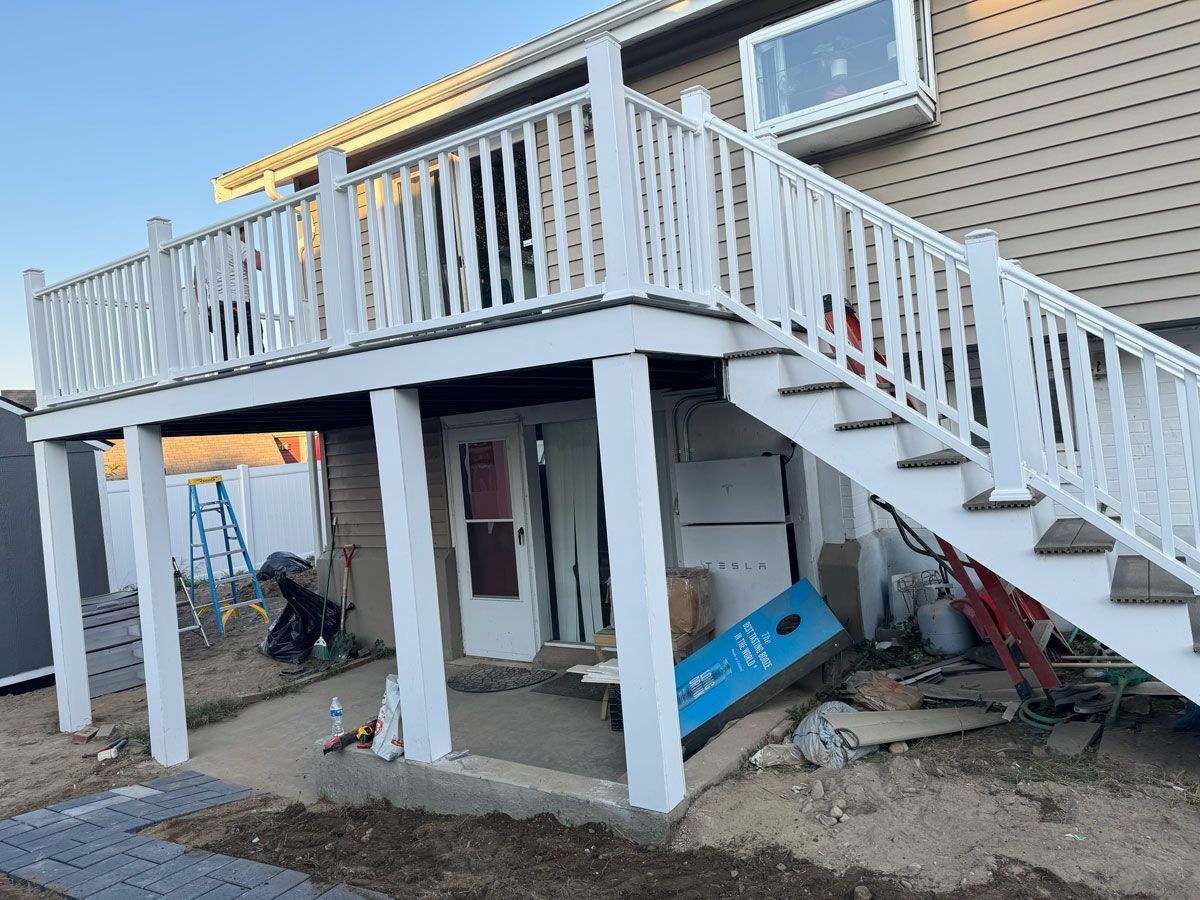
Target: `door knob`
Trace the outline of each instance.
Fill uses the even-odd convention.
[[[517,533],[518,543],[523,546],[524,542],[525,529],[523,526],[519,528]]]

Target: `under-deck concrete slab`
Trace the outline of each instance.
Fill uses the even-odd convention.
[[[329,700],[336,695],[342,703],[346,728],[355,727],[377,713],[387,674],[394,671],[395,661],[381,660],[305,687],[296,692],[252,705],[233,718],[196,730],[189,735],[191,751],[190,768],[264,791],[310,803],[320,798],[313,779],[313,741],[327,733]],[[475,695],[449,690],[453,748],[482,756],[611,781],[621,781],[625,771],[623,738],[600,719],[598,702],[533,692],[530,687],[511,691]]]

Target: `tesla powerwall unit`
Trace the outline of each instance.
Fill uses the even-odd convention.
[[[684,565],[705,567],[712,573],[714,617],[718,634],[738,622],[769,599],[781,593],[797,581],[792,525],[788,513],[782,460],[777,455],[683,463],[676,466],[679,519]]]

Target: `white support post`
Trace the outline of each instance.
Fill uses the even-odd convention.
[[[149,257],[149,302],[155,334],[157,373],[160,381],[169,381],[173,373],[179,369],[179,313],[177,277],[172,274],[170,253],[162,250],[162,245],[172,239],[172,225],[169,219],[155,217],[147,221]]]
[[[337,181],[347,175],[346,154],[335,148],[328,148],[318,153],[319,196],[318,201],[319,216],[323,225],[321,232],[321,260],[326,337],[333,347],[345,345],[348,332],[357,330],[354,272],[359,253],[357,219],[357,204],[352,210],[347,188],[338,188]]]
[[[992,229],[979,229],[968,234],[965,241],[982,381],[985,402],[994,488],[990,496],[993,501],[1027,501],[1032,497],[1025,482],[1019,430],[1018,400],[1011,371],[1012,362],[1007,335],[999,270],[998,236]]]
[[[608,32],[590,38],[585,42],[598,182],[605,265],[605,296],[613,299],[631,296],[645,296],[643,271],[645,255],[642,230],[639,223],[640,186],[631,138],[622,70],[620,43]]]
[[[36,294],[46,286],[44,272],[39,269],[27,269],[23,273],[26,296],[29,333],[33,366],[36,401],[40,408],[49,398],[48,393],[52,386],[52,379],[48,356],[49,337],[44,318],[41,314],[41,301],[36,299]]]
[[[1018,429],[1023,460],[1036,471],[1045,472],[1052,461],[1044,459],[1045,449],[1036,401],[1038,394],[1033,360],[1031,338],[1025,292],[1018,283],[1008,280],[1002,282],[1002,295],[1009,356],[1015,396],[1019,398],[1030,398],[1028,402],[1017,403]]]
[[[689,209],[694,220],[693,251],[696,257],[698,278],[697,292],[712,297],[720,285],[720,258],[718,250],[715,175],[713,151],[710,134],[706,124],[711,112],[711,94],[703,86],[695,86],[681,92],[682,115],[700,126],[700,130],[694,137],[694,159],[696,168],[692,182],[692,193],[689,199]]]
[[[371,392],[371,403],[377,449],[398,672],[405,758],[420,762],[432,762],[452,751],[433,540],[418,391],[386,389]]]
[[[185,762],[189,756],[184,693],[173,570],[161,430],[159,426],[138,425],[125,427],[133,546],[136,567],[140,621],[147,695],[147,705],[152,756],[162,765],[170,766]]]
[[[70,482],[67,443],[58,441],[34,442],[34,457],[38,490],[43,556],[60,731],[71,732],[87,725],[92,717],[81,606],[81,596]]]
[[[611,562],[613,607],[621,672],[621,693],[630,805],[667,813],[683,800],[685,787],[670,624],[647,358],[641,353],[593,360],[593,366],[607,534]]]
[[[778,166],[764,155],[755,152],[753,161],[754,171],[754,206],[756,218],[754,239],[752,243],[753,289],[756,309],[769,320],[777,323],[781,322],[784,314],[784,293],[783,260],[781,239],[783,234],[782,215],[780,204],[781,192]],[[775,136],[766,136],[761,139],[773,147],[779,145]]]

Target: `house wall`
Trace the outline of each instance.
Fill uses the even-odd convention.
[[[0,570],[3,574],[0,599],[0,681],[52,665],[52,657],[33,448],[25,439],[24,423],[19,415],[0,407]],[[67,445],[75,528],[75,536],[82,593],[85,597],[108,592],[108,575],[98,485],[96,451],[87,444],[75,442]]]
[[[377,639],[394,646],[379,477],[379,464],[372,427],[329,430],[323,433],[330,522],[336,521],[336,548],[352,543],[357,545],[349,577],[349,595],[356,608],[348,617],[348,627],[368,647]],[[439,420],[429,419],[423,423],[424,445],[440,603],[442,614],[443,650],[447,660],[461,656],[461,631],[458,618],[456,563],[450,533],[445,471]],[[342,574],[342,554],[334,549],[334,589],[340,589]],[[323,580],[329,564],[329,552],[321,554],[315,565]]]
[[[998,4],[974,0],[931,0],[940,122],[863,147],[816,156],[828,173],[957,240],[976,227],[993,227],[1001,234],[1003,253],[1034,273],[1140,324],[1195,318],[1200,279],[1196,264],[1200,235],[1200,3],[1151,0],[1137,3],[1070,0]],[[680,91],[699,82],[713,93],[713,113],[742,128],[746,122],[737,39],[767,21],[776,21],[813,4],[794,4],[792,10],[776,9],[682,62],[629,80],[635,88],[678,110]]]

